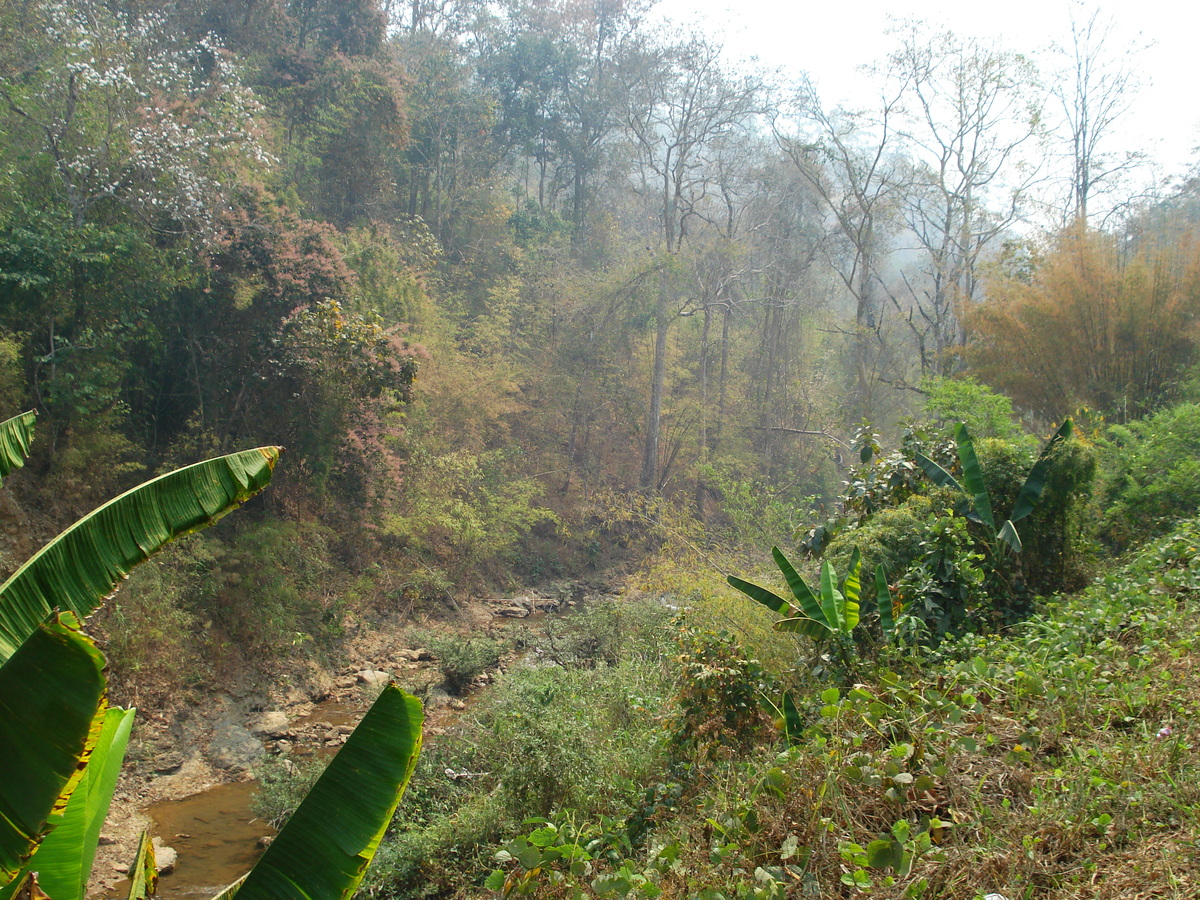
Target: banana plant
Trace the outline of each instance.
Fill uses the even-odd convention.
[[[57,609],[73,611],[81,620],[91,614],[134,568],[174,539],[209,526],[266,487],[282,448],[261,447],[194,464],[153,479],[104,504],[61,533],[26,562],[0,588],[0,663],[9,658],[28,636]]]
[[[777,630],[800,633],[820,642],[850,638],[860,620],[861,558],[857,547],[853,552],[846,577],[839,586],[836,582],[833,567],[827,559],[822,565],[819,594],[808,586],[778,547],[773,547],[772,554],[785,579],[796,602],[792,602],[767,589],[734,576],[726,577],[729,584],[773,611],[784,615],[774,626]],[[884,570],[881,564],[875,572],[876,602],[884,638],[891,639],[895,625],[895,610]]]
[[[188,467],[150,481],[103,506],[55,538],[0,588],[0,773],[0,900],[19,892],[60,900],[82,900],[99,834],[124,752],[133,712],[107,708],[104,656],[79,629],[79,617],[92,612],[132,569],[178,536],[206,527],[266,486],[280,451],[266,446]],[[217,900],[243,894],[243,900],[346,900],[357,888],[408,783],[421,746],[422,711],[419,701],[392,685],[386,687],[250,875],[218,894]],[[32,415],[0,423],[0,478],[22,463],[32,434]],[[144,834],[131,873],[130,900],[153,894],[155,878],[152,847]]]
[[[991,539],[1006,546],[1014,553],[1020,553],[1023,547],[1015,523],[1028,516],[1036,507],[1042,496],[1051,464],[1051,452],[1062,442],[1067,440],[1073,432],[1072,419],[1067,419],[1049,440],[1025,480],[1009,518],[997,529],[990,497],[966,423],[960,423],[955,430],[956,447],[962,470],[962,484],[940,465],[922,454],[916,453],[915,461],[930,479],[939,486],[948,486],[965,494],[968,499],[968,517],[986,527]]]
[[[24,466],[33,438],[36,413],[29,411],[0,422],[0,478],[6,478],[13,470]]]
[[[0,900],[5,900],[30,880],[32,870],[41,872],[40,888],[56,900],[80,900],[89,875],[96,845],[128,739],[133,711],[108,709],[103,656],[80,630],[79,620],[93,612],[135,566],[179,536],[212,523],[266,486],[281,450],[265,447],[204,462],[157,478],[110,501],[53,539],[0,587],[0,773],[0,892]],[[24,463],[33,434],[33,412],[0,423],[0,478]],[[47,838],[63,828],[57,839]]]
[[[346,900],[354,893],[364,876],[397,807],[413,771],[421,747],[423,714],[420,701],[389,683],[248,875],[215,896],[217,900],[296,900]]]

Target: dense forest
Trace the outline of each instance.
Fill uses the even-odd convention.
[[[172,547],[106,601],[89,625],[107,653],[114,697],[168,717],[210,693],[302,683],[315,697],[364,628],[407,629],[435,654],[451,695],[493,678],[501,661],[530,651],[547,662],[499,678],[455,734],[427,749],[364,890],[373,896],[888,897],[1117,897],[1148,884],[1169,886],[1149,896],[1195,896],[1200,868],[1179,849],[1195,840],[1194,626],[1200,459],[1200,175],[1147,188],[1150,161],[1122,146],[1121,115],[1137,100],[1134,65],[1096,14],[1035,57],[918,21],[895,21],[892,52],[872,65],[879,101],[863,109],[829,108],[813,88],[726,58],[718,38],[659,22],[649,0],[11,0],[0,5],[0,418],[37,411],[29,462],[0,491],[0,556],[8,573],[66,524],[132,486],[189,463],[270,444],[285,448],[270,487],[224,525]],[[462,611],[477,599],[532,591],[577,595],[609,598],[535,631],[479,625]],[[305,767],[260,771],[270,817],[283,820]]]

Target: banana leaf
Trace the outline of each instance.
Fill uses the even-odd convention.
[[[33,436],[36,412],[30,411],[0,422],[0,478],[6,478],[14,470],[23,466],[28,455]]]
[[[1048,441],[1028,475],[1019,493],[1009,521],[1016,522],[1029,515],[1036,506],[1044,490],[1051,464],[1051,452],[1062,442],[1070,438],[1073,431],[1073,421],[1068,418]]]
[[[997,536],[999,540],[1006,544],[1014,553],[1019,553],[1023,550],[1023,545],[1020,537],[1012,521],[1007,519],[1001,528]]]
[[[26,864],[26,868],[39,872],[39,886],[54,900],[83,900],[90,875],[101,831],[120,772],[136,711],[112,707],[107,710],[99,736],[82,776],[70,798],[62,817]]]
[[[140,836],[138,850],[133,864],[129,870],[130,889],[127,895],[127,900],[144,900],[156,892],[158,876],[152,840],[148,831],[143,831]]]
[[[821,640],[829,636],[830,630],[823,621],[806,615],[789,615],[799,612],[783,599],[773,592],[760,586],[743,580],[735,576],[727,576],[727,583],[773,611],[784,613],[786,617],[775,622],[775,629],[784,632],[796,632],[801,633],[815,640]],[[823,616],[818,605],[816,613]]]
[[[38,627],[0,669],[0,881],[6,889],[22,879],[16,877],[53,824],[53,819],[62,815],[70,797],[82,777],[87,762],[100,733],[106,705],[105,659],[90,639],[78,632],[78,622],[70,614],[62,614]]]
[[[895,610],[891,593],[887,581],[883,565],[879,564],[876,569],[875,576],[878,609],[882,632],[885,640],[890,640],[895,630]]]
[[[933,482],[939,486],[948,486],[964,493],[966,492],[962,485],[946,470],[933,460],[918,452],[914,457],[917,464]]]
[[[772,611],[787,615],[793,609],[786,600],[768,589],[759,586],[734,576],[727,576],[727,582],[733,587],[749,596]]]
[[[821,576],[821,607],[824,619],[828,624],[829,630],[836,633],[844,631],[844,598],[835,585],[835,576],[831,563],[827,560],[822,563]]]
[[[971,437],[965,423],[960,423],[956,428],[955,434],[959,458],[963,469],[963,481],[966,492],[973,497],[973,509],[980,522],[987,526],[990,533],[996,532],[990,498],[984,482],[982,470],[977,458]]]
[[[281,452],[278,447],[263,447],[202,462],[153,479],[106,503],[64,531],[29,560],[0,587],[0,661],[8,659],[27,636],[55,609],[69,609],[82,618],[92,613],[133,568],[174,539],[210,525],[266,486]]]
[[[861,560],[860,552],[856,546],[853,551],[848,572],[841,589],[843,597],[842,616],[842,624],[845,633],[850,633],[859,623],[861,614],[859,601],[861,586],[860,580]]]
[[[236,892],[237,900],[343,900],[351,895],[361,881],[398,804],[415,765],[421,743],[422,711],[420,702],[393,685],[387,686]],[[220,897],[233,897],[234,890],[228,888]]]
[[[822,620],[821,607],[817,597],[803,580],[787,558],[778,547],[773,547],[772,554],[775,561],[784,576],[789,588],[799,604],[799,611],[804,615],[828,626],[829,622]]]

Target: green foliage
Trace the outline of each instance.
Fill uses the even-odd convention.
[[[0,788],[0,801],[5,811],[0,827],[0,890],[13,890],[26,862],[61,816],[79,782],[99,734],[106,704],[103,654],[79,630],[78,619],[65,612],[35,626],[0,668],[0,702],[4,709],[0,721],[0,764],[9,775]]]
[[[802,546],[839,566],[847,566],[859,551],[867,567],[882,565],[891,573],[907,614],[901,620],[904,642],[938,642],[948,633],[1013,621],[1029,614],[1031,591],[1050,592],[1081,583],[1087,531],[1086,508],[1095,469],[1094,455],[1082,441],[1067,438],[1065,424],[1034,460],[1025,440],[974,439],[965,425],[959,425],[955,445],[933,442],[921,431],[907,430],[901,450],[885,455],[869,430],[859,434],[862,464],[853,471],[844,500],[845,509],[857,518],[832,521],[812,532]]]
[[[81,900],[85,897],[98,843],[124,758],[133,723],[135,710],[110,708],[104,711],[101,727],[79,782],[72,793],[61,818],[26,864],[26,870],[38,872],[39,887],[55,900]]]
[[[361,881],[409,781],[421,747],[423,714],[419,701],[391,684],[387,685],[236,892],[243,900],[287,895],[342,900],[352,896]]]
[[[1105,540],[1119,548],[1126,547],[1145,537],[1161,534],[1179,520],[1191,516],[1200,505],[1200,404],[1188,403],[1163,410],[1148,418],[1125,425],[1111,425],[1098,442],[1101,475],[1098,499],[1101,517],[1100,534]]]
[[[720,511],[728,521],[727,533],[730,540],[747,546],[776,544],[785,539],[791,539],[798,525],[799,517],[798,511],[810,505],[812,498],[794,498],[764,481],[746,477],[731,463],[713,463],[702,467],[699,474],[705,484],[720,500]]]
[[[33,430],[36,414],[30,411],[0,422],[0,477],[7,477],[13,470],[24,466],[33,437]]]
[[[920,389],[925,392],[924,413],[938,429],[960,422],[966,424],[973,435],[980,438],[995,438],[1010,441],[1020,440],[1024,435],[1017,423],[1011,400],[969,377],[955,378],[929,376],[921,380]]]
[[[479,577],[480,569],[495,564],[502,555],[512,550],[531,529],[541,525],[554,525],[558,520],[551,511],[533,505],[543,488],[537,480],[512,476],[513,455],[499,450],[477,454],[459,450],[435,458],[419,450],[412,459],[401,511],[387,520],[386,532],[419,559],[435,563],[448,572],[455,583]]]
[[[564,634],[552,640],[530,633],[524,661],[510,667],[455,725],[452,740],[438,741],[422,758],[394,829],[380,850],[380,863],[367,885],[372,896],[417,897],[461,887],[494,865],[493,854],[515,836],[529,833],[522,821],[534,814],[564,826],[569,818],[582,833],[603,819],[612,846],[632,847],[644,836],[655,816],[678,802],[678,788],[670,786],[666,771],[673,750],[663,720],[677,687],[677,650],[667,610],[650,600],[619,603],[620,610],[600,611],[595,624],[579,623],[579,643],[586,643],[588,634],[600,630],[618,658],[610,663],[601,659],[555,664],[552,654],[563,649]],[[571,626],[581,614],[563,618]]]
[[[193,565],[201,571],[205,583],[189,592],[186,610],[216,630],[226,641],[231,639],[265,660],[313,641],[316,649],[324,650],[340,635],[345,611],[338,570],[329,530],[316,523],[268,520],[245,526],[237,537],[237,547],[213,540],[202,550],[198,550]]]
[[[698,757],[710,756],[720,748],[745,748],[771,723],[763,708],[766,700],[777,693],[771,676],[763,670],[761,664],[741,647],[730,634],[684,626],[679,629],[681,680],[677,700],[679,711],[677,738],[693,747]]]
[[[771,591],[733,576],[728,577],[729,584],[785,618],[774,623],[777,630],[801,633],[813,639],[828,656],[835,676],[845,680],[852,673],[856,660],[855,631],[861,619],[859,599],[860,591],[861,556],[856,548],[852,553],[845,577],[837,584],[831,563],[827,560],[822,563],[819,591],[812,591],[777,546],[772,552],[795,600],[794,604]],[[876,606],[884,639],[891,640],[897,614],[884,570],[881,564],[876,569],[873,587],[876,594]],[[825,666],[818,666],[818,673],[824,671]]]
[[[280,448],[266,447],[207,461],[163,475],[105,504],[66,530],[31,558],[0,587],[0,658],[7,658],[54,608],[67,608],[82,616],[89,616],[122,577],[171,540],[209,525],[264,488],[279,457]]]
[[[487,636],[481,635],[470,637],[431,637],[421,641],[432,653],[437,660],[448,690],[454,694],[462,694],[479,675],[494,668],[498,663],[505,648],[504,644]]]

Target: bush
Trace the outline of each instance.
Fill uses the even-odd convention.
[[[504,650],[504,644],[486,636],[476,636],[471,638],[449,637],[428,638],[425,642],[431,652],[438,660],[447,689],[453,694],[460,694],[480,675],[497,665]]]
[[[1088,503],[1096,466],[1094,452],[1080,440],[1061,440],[1052,447],[1040,502],[1020,524],[1021,553],[1014,554],[970,516],[969,498],[953,488],[936,488],[914,460],[917,452],[931,453],[939,464],[961,479],[957,457],[948,459],[948,445],[911,430],[901,450],[884,456],[869,434],[862,438],[864,463],[853,472],[842,503],[849,515],[838,531],[835,521],[827,524],[819,540],[816,529],[806,542],[807,549],[828,557],[840,571],[857,547],[862,556],[864,572],[881,563],[902,596],[909,613],[922,621],[934,641],[968,627],[985,628],[1018,620],[1030,613],[1032,593],[1048,594],[1084,584],[1088,543]],[[972,439],[997,526],[1009,517],[1038,455],[1028,440]]]
[[[925,415],[937,425],[951,427],[960,422],[966,423],[971,434],[979,438],[996,438],[1006,440],[1031,442],[1031,437],[1023,434],[1017,423],[1011,400],[969,377],[953,378],[930,376],[921,381],[920,388],[927,393],[924,408]]]
[[[1175,522],[1193,515],[1200,506],[1200,403],[1186,403],[1160,412],[1146,419],[1126,425],[1112,425],[1098,442],[1100,458],[1100,537],[1112,546],[1122,550],[1141,540],[1165,533]]]

